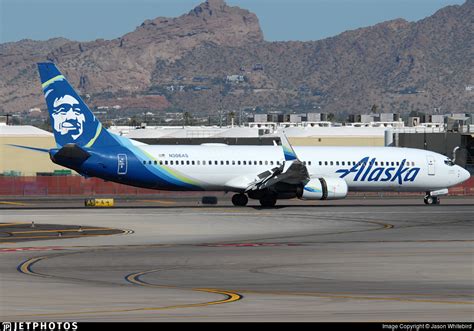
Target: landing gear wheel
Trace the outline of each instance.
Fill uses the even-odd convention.
[[[425,196],[424,199],[424,203],[427,205],[432,205],[433,203],[433,197],[429,195],[427,196]]]
[[[232,196],[232,202],[234,206],[246,206],[248,202],[248,197],[244,194],[236,194]]]
[[[277,201],[277,199],[275,197],[271,196],[264,196],[259,200],[262,207],[274,207]]]
[[[429,195],[426,195],[424,199],[424,203],[427,205],[439,205],[440,203],[440,199],[437,197]]]

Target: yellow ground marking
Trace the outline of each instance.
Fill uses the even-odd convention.
[[[224,299],[213,301],[198,303],[184,304],[159,307],[149,307],[129,308],[109,310],[79,311],[56,313],[14,315],[17,317],[22,316],[66,316],[73,315],[94,314],[115,313],[119,313],[141,311],[154,311],[174,309],[182,308],[201,307],[234,302],[239,300],[243,297],[237,293],[225,290],[206,288],[194,288],[193,291],[203,292],[224,295]],[[47,278],[54,278],[54,276],[35,272],[36,271],[31,270],[32,265],[40,261],[53,257],[58,255],[51,255],[38,257],[27,260],[18,266],[18,270],[24,274],[33,276],[37,276]],[[148,271],[135,273],[127,276],[125,280],[137,285],[155,288],[167,288],[183,290],[188,290],[186,289],[173,286],[157,285],[149,284],[141,281],[137,278],[142,275],[156,271],[157,270],[152,270]]]
[[[64,239],[79,238],[97,236],[99,236],[116,235],[121,233],[112,233],[110,234],[91,234],[71,235],[62,235],[61,237],[57,236],[24,236],[10,237],[0,238],[0,243],[7,243],[1,241],[8,240],[19,240],[23,241],[26,239]]]
[[[31,204],[17,202],[5,201],[0,201],[0,204],[12,205],[16,205],[23,206],[29,205]]]
[[[17,222],[19,223],[0,223],[0,227],[14,226],[19,225],[32,224],[30,223],[23,223]]]
[[[51,276],[42,274],[31,271],[30,268],[33,264],[37,262],[47,258],[47,256],[41,256],[43,257],[38,257],[30,259],[24,262],[18,266],[18,270],[23,273],[29,275],[44,277],[53,277]]]
[[[55,233],[62,232],[60,233],[67,232],[72,232],[93,231],[105,231],[116,230],[118,229],[106,228],[83,228],[81,229],[61,229],[41,230],[20,231],[9,232],[9,233],[14,234],[21,234],[42,233]]]
[[[190,290],[196,291],[212,293],[219,294],[226,296],[227,298],[220,300],[202,303],[190,304],[185,304],[174,307],[178,308],[196,307],[228,303],[234,302],[239,300],[243,297],[240,294],[233,292],[225,290],[216,289],[208,288],[194,288]],[[141,281],[139,278],[140,276],[158,271],[159,269],[152,270],[131,274],[126,277],[126,280],[132,283],[137,285],[155,288],[165,288],[184,289],[176,286],[160,285],[151,284]]]

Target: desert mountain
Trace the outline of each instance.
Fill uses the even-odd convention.
[[[182,109],[194,113],[211,113],[219,111],[237,111],[242,108],[258,106],[266,110],[310,111],[341,113],[367,112],[374,103],[383,112],[474,112],[474,0],[467,0],[463,5],[449,6],[420,21],[410,22],[399,19],[343,33],[334,37],[316,41],[265,42],[256,15],[241,8],[229,6],[222,0],[208,0],[182,16],[174,18],[160,17],[146,21],[133,31],[117,39],[80,42],[57,38],[46,41],[23,40],[18,42],[0,44],[0,112],[18,112],[37,106],[44,108],[36,70],[36,62],[53,60],[89,100],[93,106],[110,105],[159,111],[168,108]]]

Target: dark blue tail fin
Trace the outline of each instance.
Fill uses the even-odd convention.
[[[93,114],[80,97],[53,63],[38,63],[38,67],[44,94],[49,113],[56,142],[59,148],[70,143],[83,147],[91,147],[116,145],[118,143],[107,130],[103,128],[101,123]]]

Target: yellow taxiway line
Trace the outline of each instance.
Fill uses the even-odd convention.
[[[229,303],[237,301],[243,298],[243,296],[237,293],[225,290],[206,288],[194,288],[193,291],[224,295],[224,299],[206,302],[185,304],[159,307],[149,307],[129,308],[109,310],[78,311],[55,313],[16,315],[17,316],[60,316],[97,314],[112,313],[119,313],[141,311],[156,311],[182,308],[203,307],[213,305]],[[17,269],[23,274],[47,278],[54,278],[54,276],[35,272],[30,268],[37,262],[56,256],[57,255],[52,255],[48,256],[43,256],[29,259],[20,264]],[[157,270],[150,270],[148,271],[134,273],[126,276],[126,280],[133,284],[149,287],[158,288],[170,288],[182,290],[188,290],[174,286],[156,285],[150,284],[143,282],[138,278],[143,275]]]
[[[0,201],[0,204],[11,205],[15,205],[24,206],[29,205],[31,204],[17,202],[7,201]]]
[[[62,233],[66,232],[70,232],[97,231],[106,231],[115,230],[117,229],[107,228],[83,228],[81,229],[61,229],[41,230],[20,231],[14,231],[8,233],[15,234],[22,234],[43,233],[57,233],[61,232]]]

